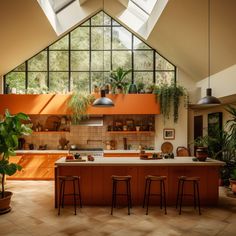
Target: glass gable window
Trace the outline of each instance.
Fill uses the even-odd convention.
[[[127,82],[137,84],[142,83],[146,86],[154,84],[175,82],[176,67],[152,48],[129,31],[105,13],[101,11],[51,45],[20,65],[12,71],[4,76],[4,86],[9,85],[10,89],[17,93],[27,93],[31,94],[50,93],[65,93],[76,90],[83,91],[92,92],[95,85],[101,86],[108,82],[111,71],[121,67],[126,70],[132,69],[131,73],[127,75]]]

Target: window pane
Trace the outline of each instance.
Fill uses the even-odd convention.
[[[110,71],[110,52],[108,51],[92,51],[91,54],[91,70],[94,71],[101,71],[105,70],[106,71]],[[103,62],[103,57],[104,59],[104,65]]]
[[[92,28],[91,29],[91,48],[92,50],[97,49],[103,49],[103,27],[94,27]]]
[[[131,67],[131,52],[129,51],[113,51],[112,56],[112,66],[113,70],[117,69],[118,67],[122,67],[124,69],[130,69]]]
[[[50,72],[49,77],[49,91],[52,92],[60,93],[64,93],[68,92],[68,72]]]
[[[113,27],[113,31],[112,48],[115,49],[131,49],[131,33],[123,27],[115,27],[114,29]]]
[[[25,71],[25,62],[23,63],[14,69],[14,71]]]
[[[152,49],[150,47],[146,45],[146,44],[136,37],[134,35],[134,40],[133,38],[134,42],[134,46],[133,44],[134,48],[135,49]]]
[[[45,51],[43,51],[41,52],[32,58],[28,61],[28,70],[31,71],[47,71],[47,52]]]
[[[11,72],[6,75],[6,84],[9,84],[10,89],[13,90],[12,92],[16,91],[16,93],[25,93],[25,72]]]
[[[56,51],[50,51],[49,57],[50,69],[50,70],[55,71],[65,71],[69,70],[68,65],[68,51],[62,51],[64,52]]]
[[[89,72],[72,72],[71,75],[71,90],[74,91],[84,91],[89,92]]]
[[[134,70],[153,70],[153,51],[151,50],[149,51],[134,51]]]
[[[120,24],[116,21],[112,19],[112,25],[115,26],[120,26]]]
[[[156,56],[156,70],[175,70],[174,66],[165,59],[162,57],[157,53],[155,54]]]
[[[89,27],[78,27],[78,28],[72,31],[71,34],[71,48],[72,50],[77,49],[83,49],[88,50],[89,48]]]
[[[111,17],[108,16],[108,15],[101,11],[102,12],[100,12],[91,18],[91,25],[110,25],[111,23]]]
[[[53,44],[49,47],[49,50],[61,50],[65,49],[63,50],[68,50],[69,48],[68,44],[69,46],[68,39],[68,35],[67,35],[65,36]]]
[[[89,71],[89,51],[71,51],[71,70],[74,71]]]
[[[157,85],[163,83],[171,84],[174,80],[174,74],[175,76],[174,72],[156,72],[156,83]]]
[[[47,82],[47,72],[29,72],[28,75],[28,84],[27,93],[32,94],[30,93],[35,94],[46,93],[48,91]]]
[[[136,85],[140,85],[138,84],[143,83],[145,85],[144,88],[149,87],[147,86],[153,84],[153,72],[134,72],[134,82]]]

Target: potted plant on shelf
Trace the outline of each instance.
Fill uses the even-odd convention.
[[[127,87],[129,83],[125,81],[126,77],[132,70],[124,70],[123,68],[119,67],[117,69],[111,72],[110,77],[110,82],[109,82],[111,86],[112,91],[113,95],[115,93],[126,93],[127,91]]]
[[[71,110],[73,112],[72,117],[72,123],[75,124],[79,124],[79,123],[81,120],[88,119],[88,114],[86,113],[89,106],[90,105],[94,102],[95,98],[94,95],[86,93],[87,92],[74,92],[71,97],[68,103],[68,106]]]
[[[15,163],[9,163],[9,157],[15,155],[15,150],[18,146],[18,139],[23,135],[27,135],[32,132],[31,127],[30,129],[31,124],[22,124],[21,121],[30,121],[29,117],[23,113],[19,113],[15,115],[12,115],[6,110],[4,118],[0,122],[0,167],[1,181],[0,204],[0,214],[2,214],[11,211],[10,203],[12,192],[8,191],[5,191],[5,176],[7,175],[12,176],[17,170],[21,170],[21,166]]]

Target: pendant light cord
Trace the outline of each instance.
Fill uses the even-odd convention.
[[[210,0],[208,0],[208,88],[210,88],[210,84],[211,68],[210,64],[211,62],[211,57],[210,52],[211,54],[210,41],[211,40],[210,33],[210,17],[211,19],[210,15],[211,17],[210,12]]]

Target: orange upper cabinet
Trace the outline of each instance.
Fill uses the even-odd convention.
[[[69,110],[67,105],[71,95],[53,94],[29,95],[14,95],[0,95],[0,113],[3,114],[5,109],[8,108],[10,112],[14,114],[18,112],[23,112],[27,114],[71,114],[71,111]],[[91,115],[98,115],[129,114],[160,114],[160,108],[158,103],[156,103],[156,99],[154,94],[116,94],[112,95],[110,93],[107,97],[111,98],[116,106],[112,107],[103,107],[105,108],[89,106],[87,113]]]
[[[4,114],[6,109],[8,109],[11,114],[15,114],[19,112],[23,112],[23,113],[35,115],[36,114],[40,114],[41,111],[49,104],[51,100],[55,95],[53,94],[30,95],[11,94],[7,94],[9,95],[0,95],[0,114]]]

